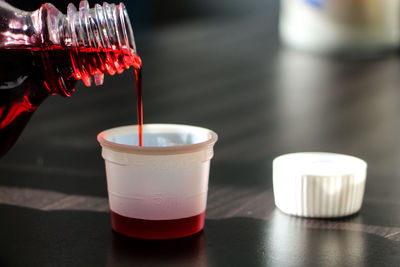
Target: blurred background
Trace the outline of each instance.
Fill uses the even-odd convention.
[[[392,42],[398,37],[391,29],[397,15],[391,13],[398,1],[328,1],[294,0],[290,1],[264,0],[198,0],[186,1],[137,0],[125,2],[132,22],[139,54],[143,61],[144,123],[180,123],[202,126],[215,130],[220,137],[215,149],[214,172],[222,172],[228,181],[227,171],[246,178],[249,170],[253,173],[244,184],[271,177],[271,163],[273,158],[284,153],[302,151],[328,151],[355,155],[373,163],[369,173],[380,173],[381,180],[387,166],[396,169],[400,158],[400,124],[397,116],[400,112],[400,63],[397,53],[397,44]],[[81,188],[82,193],[105,195],[105,178],[100,186],[98,180],[104,178],[104,169],[96,134],[107,128],[136,123],[136,99],[133,70],[127,70],[122,75],[106,76],[103,86],[86,88],[80,81],[75,94],[69,99],[53,95],[40,106],[15,146],[0,162],[1,169],[6,175],[1,183],[12,185],[18,183],[58,190],[76,192],[76,185],[83,176],[93,181],[86,186],[92,185],[96,190]],[[7,1],[23,10],[36,10],[43,1]],[[68,1],[51,1],[61,12],[66,12]],[[26,173],[30,178],[16,181],[12,177],[14,172]],[[66,174],[70,182],[53,181],[53,176]],[[389,45],[379,42],[390,35]],[[330,8],[325,15],[321,13],[324,7]],[[391,3],[387,6],[378,6],[380,2]],[[292,33],[306,33],[302,37]],[[91,7],[97,2],[89,1]],[[78,6],[80,1],[72,1]],[[369,6],[359,6],[363,2]]]
[[[105,2],[117,4],[123,2],[127,8],[132,22],[136,30],[147,28],[157,28],[173,24],[181,24],[186,22],[195,20],[200,21],[209,20],[213,18],[218,18],[232,16],[242,17],[256,13],[265,13],[264,8],[270,8],[279,4],[279,1],[270,1],[252,0],[248,1],[236,0],[223,0],[218,2],[209,0],[204,1],[196,0],[190,2],[182,0],[172,0],[170,1],[154,0],[145,1],[141,0],[117,1],[110,0]],[[47,2],[38,0],[28,1],[24,0],[20,1],[12,0],[7,0],[8,3],[23,10],[32,11],[40,7],[40,5]],[[76,6],[79,6],[79,0],[67,1],[56,0],[54,1],[47,1],[58,8],[61,12],[66,13],[68,3],[72,3]],[[101,4],[105,1],[88,1],[91,7],[95,4]]]

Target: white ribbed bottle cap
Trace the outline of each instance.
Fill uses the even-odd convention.
[[[275,202],[276,206],[282,211],[289,214],[298,216],[323,218],[347,216],[358,212],[361,206],[364,193],[366,175],[367,163],[360,159],[352,156],[332,153],[312,152],[302,152],[283,155],[274,159],[273,164],[273,186]]]

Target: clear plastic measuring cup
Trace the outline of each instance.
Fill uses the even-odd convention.
[[[128,236],[153,239],[176,238],[190,235],[203,230],[206,207],[210,161],[213,156],[213,147],[217,139],[217,134],[211,130],[193,126],[169,124],[144,124],[143,129],[143,147],[138,146],[138,125],[117,127],[101,132],[97,138],[102,147],[102,155],[105,161],[112,226],[115,231]]]

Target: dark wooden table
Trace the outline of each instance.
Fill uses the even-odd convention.
[[[132,70],[106,79],[104,86],[87,88],[80,84],[74,96],[69,99],[55,96],[50,98],[39,108],[16,145],[0,162],[0,266],[286,266],[400,266],[400,57],[395,54],[367,60],[345,60],[307,55],[281,47],[277,38],[278,1],[223,1],[219,3],[194,1],[201,13],[189,13],[180,20],[136,31],[137,44],[144,63],[144,119],[146,123],[177,123],[197,125],[212,129],[220,134],[211,168],[206,224],[204,231],[189,238],[161,241],[137,240],[118,235],[111,230],[108,208],[104,164],[96,138],[97,133],[107,128],[136,123],[136,103]],[[272,159],[281,154],[301,151],[324,151],[351,154],[362,158],[369,163],[365,196],[361,211],[353,216],[334,220],[304,219],[286,215],[275,209],[272,190]]]

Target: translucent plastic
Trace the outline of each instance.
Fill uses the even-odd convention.
[[[102,147],[102,155],[105,160],[110,207],[112,214],[116,213],[119,217],[113,215],[112,219],[122,219],[129,224],[129,217],[132,221],[131,228],[125,226],[123,232],[119,227],[122,223],[113,221],[114,230],[130,236],[145,238],[173,238],[190,235],[201,230],[204,225],[204,216],[206,208],[210,160],[213,156],[213,146],[217,140],[217,135],[212,131],[198,127],[182,125],[160,124],[143,125],[143,147],[138,147],[137,126],[128,126],[111,129],[98,134],[98,140]],[[157,234],[137,225],[138,219],[145,226],[158,225]],[[181,227],[175,227],[177,223]]]
[[[111,74],[120,73],[132,65],[138,74],[142,62],[136,52],[132,29],[124,4],[115,5],[105,3],[101,6],[97,4],[93,8],[89,8],[87,1],[80,1],[79,10],[69,3],[67,14],[63,14],[51,4],[43,4],[37,11],[27,12],[15,8],[4,1],[0,1],[0,158],[4,155],[14,144],[38,106],[50,95],[71,96],[75,89],[76,82],[81,79],[88,87],[93,81],[97,85],[101,85],[105,74]]]
[[[31,12],[22,11],[13,7],[4,1],[0,1],[0,49],[29,49],[33,51],[44,50],[63,50],[70,55],[71,62],[73,69],[73,75],[76,80],[82,79],[86,86],[91,86],[91,80],[93,76],[96,85],[102,84],[104,73],[112,74],[119,73],[128,68],[137,64],[132,56],[136,51],[132,27],[125,7],[122,3],[118,5],[105,3],[101,6],[97,3],[94,8],[89,8],[88,1],[81,1],[78,11],[71,2],[68,6],[66,15],[63,14],[51,4],[47,3],[42,5],[38,10]],[[64,77],[63,73],[59,73],[60,81],[55,88],[49,88],[55,93],[68,93],[71,89],[66,86],[68,77]]]

